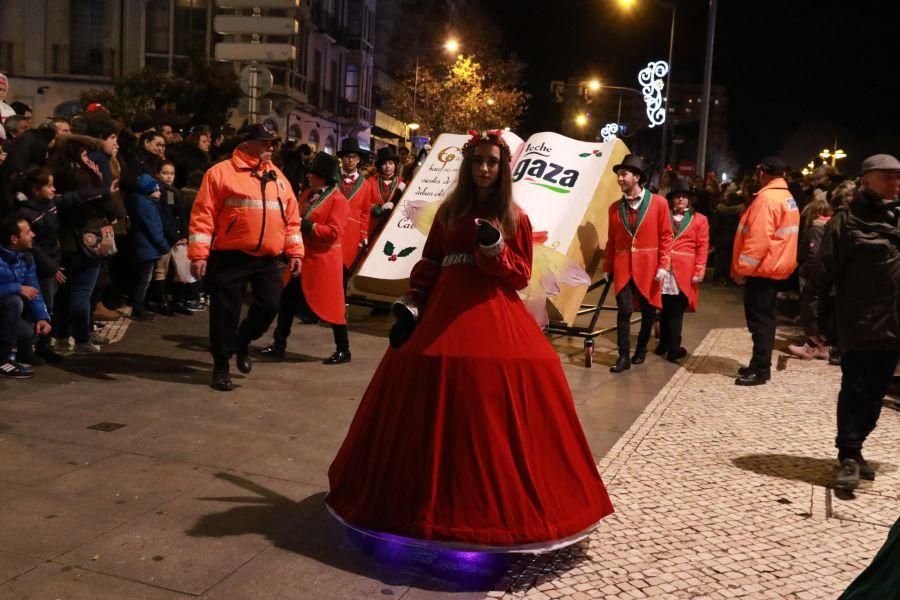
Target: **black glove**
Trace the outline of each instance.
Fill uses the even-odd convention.
[[[390,330],[389,337],[390,343],[392,347],[397,348],[407,341],[412,334],[415,328],[416,322],[411,311],[406,307],[401,304],[395,303],[392,307],[392,311],[396,321]]]
[[[501,232],[488,221],[479,219],[476,237],[478,244],[482,246],[490,246],[501,240]]]
[[[301,219],[300,229],[302,233],[307,234],[311,233],[314,227],[314,223],[307,219]]]

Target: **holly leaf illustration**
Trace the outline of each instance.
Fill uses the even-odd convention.
[[[416,248],[417,247],[408,247],[398,252],[398,257],[405,257],[411,254]]]
[[[591,156],[591,153],[581,153],[577,156],[582,157],[587,157]]]
[[[390,256],[394,254],[395,248],[394,244],[390,241],[387,241],[383,249],[383,253],[388,256]]]

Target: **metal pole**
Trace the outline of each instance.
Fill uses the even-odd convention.
[[[700,128],[698,143],[697,170],[704,178],[706,171],[706,158],[711,89],[711,78],[713,61],[717,0],[709,0],[709,9],[707,43],[704,76]]]
[[[254,124],[257,122],[258,110],[259,86],[259,73],[258,64],[255,60],[250,63],[249,82],[250,93],[248,101],[249,123]]]
[[[412,121],[415,122],[416,114],[417,94],[417,90],[419,71],[419,56],[417,52],[416,59],[415,73],[414,86],[414,93],[412,111]]]
[[[617,113],[616,124],[620,126],[621,128],[621,120],[622,102],[622,98],[623,94],[620,90],[618,101],[618,109]]]
[[[674,40],[676,19],[677,7],[677,0],[673,0],[672,9],[672,16],[670,32],[668,61],[669,69],[666,79],[664,103],[665,119],[662,125],[661,139],[660,166],[664,171],[666,165],[667,143],[667,128],[669,124],[669,109],[668,100],[671,87],[672,67]]]

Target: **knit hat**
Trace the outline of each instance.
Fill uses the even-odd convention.
[[[145,172],[137,178],[136,185],[139,192],[144,195],[148,195],[151,194],[159,189],[159,183],[155,178]]]

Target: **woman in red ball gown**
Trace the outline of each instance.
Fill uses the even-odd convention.
[[[439,209],[419,262],[411,273],[411,290],[393,306],[398,320],[391,332],[391,343],[361,402],[345,440],[329,470],[330,490],[326,501],[333,514],[353,528],[474,550],[535,552],[559,548],[583,538],[613,509],[586,442],[558,356],[516,293],[530,281],[532,258],[532,229],[528,217],[512,200],[509,150],[498,130],[477,134],[465,145],[458,184]]]

